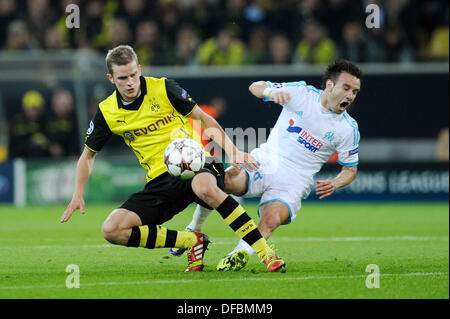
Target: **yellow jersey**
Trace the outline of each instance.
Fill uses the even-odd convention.
[[[139,160],[141,166],[147,170],[147,182],[167,171],[163,161],[163,156],[165,149],[170,142],[179,137],[186,137],[194,139],[201,144],[199,135],[193,129],[188,120],[189,115],[197,105],[187,92],[174,81],[164,78],[145,77],[141,76],[141,91],[139,97],[129,105],[123,102],[117,90],[99,104],[99,109],[91,122],[86,134],[85,146],[93,152],[99,152],[113,133],[121,136],[126,144],[131,148]]]

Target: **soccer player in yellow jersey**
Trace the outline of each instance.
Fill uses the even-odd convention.
[[[102,102],[87,131],[85,146],[77,165],[75,187],[72,199],[61,218],[60,222],[67,222],[77,208],[84,214],[85,208],[83,193],[94,165],[95,156],[113,134],[120,135],[138,158],[140,163],[147,171],[147,183],[143,190],[130,196],[119,208],[113,210],[103,224],[102,231],[104,238],[111,243],[132,247],[158,248],[167,247],[189,249],[187,272],[202,270],[204,253],[209,243],[208,237],[200,232],[178,231],[166,229],[161,225],[186,208],[190,203],[195,202],[205,207],[216,209],[236,234],[255,250],[269,272],[278,271],[285,271],[285,262],[272,250],[242,206],[224,192],[225,174],[223,164],[212,157],[208,157],[204,168],[190,180],[184,180],[170,175],[165,168],[163,161],[163,154],[166,147],[171,141],[179,137],[199,138],[195,134],[188,118],[200,121],[202,129],[215,132],[211,138],[219,144],[237,168],[241,165],[252,171],[257,167],[256,160],[250,155],[237,150],[218,123],[200,109],[188,93],[173,80],[141,76],[141,68],[134,50],[129,46],[121,45],[109,51],[106,58],[109,81],[116,86],[116,90]]]

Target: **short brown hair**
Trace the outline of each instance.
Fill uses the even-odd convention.
[[[323,79],[322,85],[322,89],[326,89],[326,81],[329,79],[336,83],[337,78],[339,77],[341,73],[345,72],[350,74],[361,80],[362,76],[362,72],[360,68],[355,64],[349,61],[345,60],[341,60],[328,65],[327,69],[324,74]]]
[[[109,73],[113,75],[112,65],[126,65],[134,61],[138,64],[138,59],[136,54],[134,50],[131,46],[125,45],[120,45],[108,51],[106,58],[106,63]]]

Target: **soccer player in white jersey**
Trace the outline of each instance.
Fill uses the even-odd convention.
[[[268,81],[253,82],[248,89],[256,97],[282,105],[283,109],[266,143],[250,152],[260,164],[260,168],[254,172],[232,168],[227,171],[225,183],[226,192],[245,197],[261,197],[258,212],[260,218],[258,229],[266,240],[279,225],[292,223],[301,207],[301,202],[310,192],[314,184],[314,176],[334,153],[338,152],[338,162],[343,168],[335,178],[328,180],[316,180],[316,193],[320,199],[326,198],[355,179],[357,173],[359,134],[357,122],[346,112],[360,91],[362,72],[356,65],[348,61],[339,61],[328,66],[323,76],[322,91],[304,82],[273,83]],[[242,240],[234,249],[217,264],[217,271],[238,270],[244,267],[254,250]],[[210,211],[198,205],[192,221],[187,228],[198,232]]]

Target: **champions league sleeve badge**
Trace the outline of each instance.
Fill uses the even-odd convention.
[[[124,132],[124,138],[128,139],[131,142],[135,140],[136,138],[131,132],[127,131],[128,132]]]
[[[92,120],[91,119],[89,127],[86,133],[86,135],[91,135],[92,131],[93,133],[94,128],[94,124]]]
[[[181,97],[185,100],[188,98],[188,94],[186,90],[184,89],[182,89]]]

